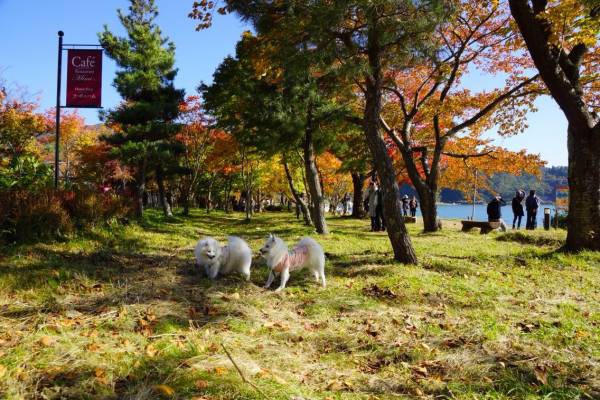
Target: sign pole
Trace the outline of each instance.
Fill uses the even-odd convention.
[[[54,163],[55,170],[54,185],[56,189],[58,188],[59,176],[59,162],[60,140],[60,108],[61,86],[62,60],[62,56],[63,38],[64,34],[63,31],[58,31],[58,59],[57,82],[56,110],[56,127],[55,150],[55,165]]]

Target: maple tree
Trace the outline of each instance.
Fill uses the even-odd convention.
[[[344,172],[342,167],[344,163],[331,152],[327,151],[317,157],[320,175],[325,193],[330,201],[330,208],[334,213],[346,193],[349,193],[352,187],[352,180],[349,174]]]
[[[490,2],[483,4],[469,0],[454,1],[456,10],[437,26],[431,42],[435,50],[398,69],[390,68],[387,73],[385,104],[381,116],[382,126],[399,151],[411,183],[419,194],[426,232],[438,230],[436,202],[440,185],[442,164],[452,164],[452,157],[460,160],[473,159],[472,164],[485,165],[487,173],[508,171],[512,164],[497,162],[510,158],[518,166],[537,174],[542,164],[539,158],[521,153],[509,154],[506,149],[489,145],[488,141],[479,139],[491,128],[498,126],[500,135],[513,135],[524,130],[526,112],[532,108],[533,100],[543,92],[537,83],[538,75],[524,73],[531,65],[509,25],[510,15],[505,2]],[[492,90],[472,91],[463,86],[463,76],[477,70],[485,73],[506,75],[505,87]],[[445,174],[451,174],[454,169],[449,169]]]
[[[75,168],[73,168],[77,158],[77,152],[80,147],[95,142],[98,137],[98,132],[85,126],[85,119],[75,111],[62,111],[60,124],[61,128],[60,143],[62,163],[62,175],[67,183],[77,174]],[[50,110],[45,115],[47,122],[47,132],[54,132],[56,124],[55,110]],[[50,135],[43,141],[47,143],[54,143],[55,139],[55,135]]]
[[[594,1],[565,0],[561,1],[535,0],[509,0],[511,13],[533,62],[549,92],[563,112],[568,122],[569,182],[569,201],[567,249],[572,250],[591,249],[600,251],[600,118],[597,113],[600,108],[600,44],[597,37],[600,27],[600,6]]]
[[[10,97],[4,90],[0,90],[0,157],[5,158],[10,162],[15,162],[20,157],[29,154],[39,154],[40,150],[36,139],[42,134],[48,131],[48,126],[47,121],[42,114],[38,112],[38,104],[19,98]]]
[[[182,124],[181,131],[177,134],[176,139],[184,145],[183,162],[184,167],[187,168],[187,173],[182,175],[180,181],[180,189],[184,215],[189,215],[190,198],[194,193],[204,167],[206,158],[212,142],[210,138],[214,138],[209,127],[209,122],[203,111],[199,96],[188,96],[180,106],[180,117]]]

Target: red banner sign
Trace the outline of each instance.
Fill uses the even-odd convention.
[[[101,107],[102,59],[102,50],[91,50],[69,49],[68,54],[66,107],[82,107],[97,108]]]

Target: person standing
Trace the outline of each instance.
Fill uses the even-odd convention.
[[[367,190],[365,194],[365,199],[368,206],[368,213],[371,220],[371,232],[379,231],[380,227],[380,224],[378,220],[377,210],[378,200],[378,189],[377,184],[373,181],[371,181]]]
[[[385,220],[383,210],[383,190],[380,186],[377,190],[377,202],[376,213],[377,225],[380,231],[385,231],[386,227],[385,226]]]
[[[342,199],[342,215],[344,215],[345,216],[348,212],[348,207],[350,199],[350,196],[348,192],[346,192]]]
[[[500,228],[503,232],[506,231],[506,225],[502,219],[501,207],[507,204],[505,202],[500,196],[496,196],[489,202],[487,207],[488,221],[491,222],[500,222]]]
[[[531,230],[535,230],[537,226],[537,213],[540,203],[540,201],[536,194],[536,190],[530,190],[530,193],[526,200],[525,205],[526,206],[527,218],[526,229]]]
[[[417,196],[413,196],[409,204],[411,217],[416,217],[416,212],[418,207],[418,203],[416,197]]]
[[[410,201],[408,195],[404,195],[402,198],[402,204],[403,214],[404,216],[408,216],[410,207],[409,206]]]
[[[512,209],[514,217],[513,218],[512,229],[520,229],[522,218],[524,215],[524,209],[522,203],[525,197],[525,192],[521,190],[517,190],[515,197],[512,200]]]

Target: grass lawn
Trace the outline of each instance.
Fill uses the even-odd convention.
[[[446,221],[442,233],[422,234],[418,225],[410,228],[420,263],[417,267],[393,263],[386,234],[368,232],[368,222],[335,217],[328,219],[332,233],[319,239],[327,253],[327,289],[320,288],[305,271],[293,273],[284,293],[262,290],[268,271],[257,259],[250,284],[233,275],[211,285],[194,266],[191,249],[200,236],[210,234],[222,240],[228,233],[244,237],[256,252],[270,231],[291,243],[311,232],[286,213],[262,214],[247,224],[239,214],[193,212],[192,217],[165,219],[155,211],[149,211],[145,224],[100,229],[65,242],[0,248],[0,399],[261,399],[266,398],[242,379],[221,347],[223,343],[246,377],[270,399],[395,399],[399,398],[452,399],[600,399],[600,253],[568,255],[556,251],[565,237],[564,231],[480,235],[460,232],[457,222]]]

